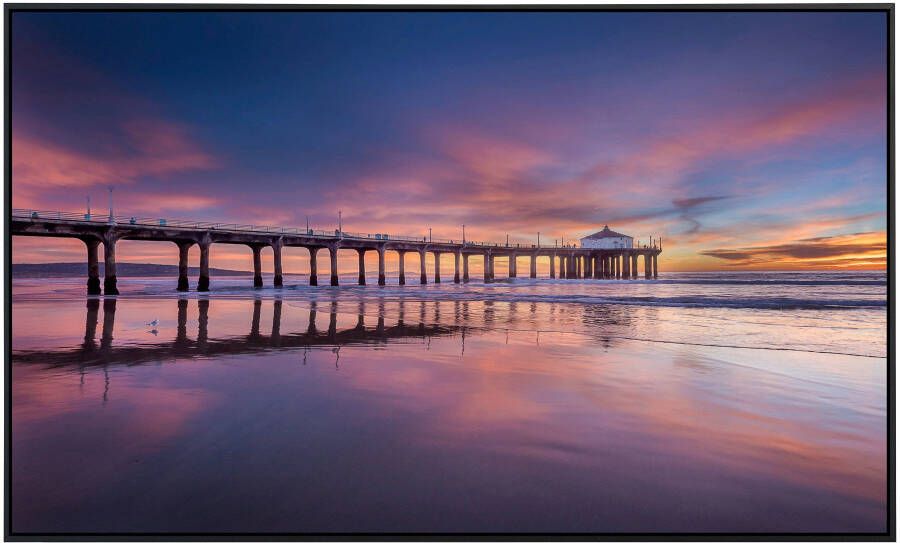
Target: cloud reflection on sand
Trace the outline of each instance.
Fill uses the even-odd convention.
[[[519,303],[246,299],[124,299],[117,301],[57,302],[69,316],[81,305],[81,324],[46,313],[39,302],[16,305],[17,319],[36,311],[69,343],[42,350],[14,343],[14,522],[23,529],[147,528],[264,530],[445,529],[668,530],[880,530],[885,518],[884,360],[810,353],[765,352],[617,340],[622,328],[645,325],[654,308],[616,314],[593,309],[593,333],[559,331],[558,325],[587,318],[578,309]],[[160,335],[147,334],[142,315],[160,314]],[[846,382],[831,375],[835,371],[855,376]]]

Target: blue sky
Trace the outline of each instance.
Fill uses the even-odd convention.
[[[118,211],[127,214],[301,226],[308,214],[315,227],[332,228],[340,208],[348,230],[419,235],[432,226],[435,237],[456,238],[463,223],[471,239],[551,239],[573,239],[606,225],[643,239],[661,236],[668,241],[666,263],[677,269],[840,267],[854,269],[884,266],[886,110],[886,31],[884,13],[580,13],[312,13],[15,13],[13,24],[13,206],[80,211],[87,193],[103,203],[106,185],[116,185]],[[58,260],[66,251],[81,255],[77,245],[53,247],[17,239],[16,261]],[[136,250],[127,260],[148,261],[156,255]]]

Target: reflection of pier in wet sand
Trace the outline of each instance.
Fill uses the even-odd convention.
[[[420,319],[413,324],[406,322],[403,307],[396,324],[386,326],[382,306],[377,317],[369,316],[375,321],[374,326],[367,325],[364,306],[360,305],[356,326],[344,329],[338,329],[338,303],[333,301],[322,310],[322,303],[310,302],[308,326],[301,332],[283,332],[281,324],[282,300],[274,299],[271,332],[263,333],[260,328],[262,300],[254,299],[249,333],[245,335],[210,339],[209,328],[209,299],[196,300],[198,313],[196,338],[188,337],[188,299],[178,299],[177,330],[175,339],[169,342],[146,345],[114,345],[115,316],[117,300],[111,298],[103,300],[103,319],[101,337],[98,345],[97,337],[101,300],[93,298],[87,300],[87,311],[84,340],[80,346],[72,349],[56,349],[48,351],[17,351],[12,358],[17,363],[34,363],[52,366],[79,365],[139,364],[175,358],[213,357],[256,352],[274,349],[396,343],[435,336],[447,336],[459,333],[463,326],[426,323],[424,311],[419,313]],[[328,328],[321,328],[317,325],[318,313],[328,313]]]
[[[499,316],[497,304],[491,301],[477,302],[474,311],[467,301],[440,302],[402,300],[388,303],[381,301],[368,304],[378,313],[366,314],[367,303],[333,300],[326,302],[309,301],[308,319],[299,331],[284,330],[282,322],[283,300],[278,298],[272,299],[272,324],[268,334],[261,329],[263,299],[246,300],[252,307],[248,333],[215,338],[210,337],[210,299],[177,299],[177,321],[175,339],[145,344],[116,344],[114,340],[117,299],[88,298],[87,302],[84,338],[80,345],[70,348],[13,351],[13,363],[40,364],[51,366],[77,365],[82,367],[121,364],[132,365],[195,357],[209,358],[270,350],[398,343],[414,343],[427,338],[459,336],[464,347],[465,335],[504,328],[497,321],[502,318],[504,326],[516,329],[521,318],[536,311],[535,306],[521,307],[514,302],[507,305],[508,313]],[[608,325],[628,327],[632,319],[628,312],[612,308],[593,307],[574,309],[578,320],[602,324],[592,339],[607,348],[614,337],[608,334]],[[192,337],[188,334],[188,308],[193,301],[196,305],[196,335]],[[337,317],[356,314],[356,325],[339,329]],[[557,314],[556,306],[550,306],[549,315]],[[392,316],[390,325],[385,323],[388,313]],[[323,322],[327,313],[327,327]],[[532,330],[539,336],[541,330]]]

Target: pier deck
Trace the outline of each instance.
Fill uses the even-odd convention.
[[[200,249],[200,274],[196,290],[209,291],[209,248],[214,243],[247,245],[253,252],[255,286],[262,287],[261,250],[271,246],[274,256],[274,287],[283,285],[282,252],[283,247],[303,247],[310,252],[310,285],[318,285],[317,256],[320,250],[328,250],[330,269],[330,285],[338,286],[337,254],[340,249],[356,250],[359,255],[359,284],[366,284],[364,252],[376,251],[378,255],[378,284],[385,285],[385,253],[392,250],[399,254],[399,282],[406,285],[405,253],[416,252],[420,255],[419,283],[427,284],[425,253],[435,254],[433,282],[440,283],[440,255],[454,255],[454,283],[469,282],[469,256],[478,255],[484,258],[483,281],[494,281],[494,262],[497,257],[509,259],[509,277],[517,277],[517,257],[530,257],[529,277],[537,278],[537,258],[550,258],[550,276],[573,279],[638,279],[638,258],[643,258],[644,279],[657,277],[657,259],[662,247],[654,246],[608,249],[511,244],[375,234],[224,223],[127,217],[95,216],[56,211],[13,209],[9,223],[11,235],[76,238],[84,242],[87,249],[88,273],[87,286],[88,294],[101,294],[98,249],[103,244],[104,269],[103,294],[117,296],[116,259],[116,242],[120,240],[141,240],[175,243],[179,249],[179,274],[177,290],[188,291],[188,251],[195,243]]]

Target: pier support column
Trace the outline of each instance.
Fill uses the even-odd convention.
[[[178,244],[179,253],[179,257],[177,291],[185,292],[189,290],[188,273],[188,261],[189,249],[193,243],[179,242]]]
[[[461,254],[460,251],[454,251],[454,283],[456,284],[460,283],[460,258]]]
[[[465,253],[463,256],[463,282],[468,283],[470,279],[469,276],[469,254]]]
[[[338,269],[338,247],[336,245],[328,247],[330,259],[330,282],[331,286],[339,286]]]
[[[419,251],[420,263],[420,284],[427,284],[426,259],[426,252],[424,249]]]
[[[602,279],[602,267],[600,258],[599,254],[595,254],[592,256],[593,264],[593,271],[592,275],[594,279]]]
[[[406,285],[405,276],[405,257],[406,251],[397,251],[399,258],[399,285]]]
[[[358,255],[358,285],[366,285],[365,266],[365,250],[361,249],[357,249]]]
[[[283,287],[282,253],[283,241],[279,238],[272,244],[274,265],[274,278],[273,283],[275,287]]]
[[[254,288],[259,288],[263,287],[263,282],[261,272],[261,251],[262,247],[254,244],[251,248],[253,252],[254,280],[253,280]]]
[[[530,257],[530,278],[535,279],[537,276],[537,255],[533,253]]]
[[[106,236],[103,242],[104,246],[104,295],[118,295],[116,271],[116,256],[115,249],[116,239],[111,236]]]
[[[318,283],[317,278],[317,253],[319,249],[318,247],[310,247],[308,248],[310,255],[310,265],[309,286],[317,286]]]
[[[101,295],[101,289],[99,275],[98,248],[100,241],[96,239],[84,239],[87,250],[88,271],[87,288],[87,295]]]
[[[584,264],[584,278],[588,279],[592,278],[593,274],[592,269],[593,260],[590,255],[583,256]]]
[[[493,254],[489,251],[485,253],[484,260],[484,282],[489,283],[493,281]]]
[[[211,242],[206,241],[202,241],[199,243],[200,253],[200,266],[197,292],[208,292],[210,284],[209,269],[209,254]]]
[[[567,266],[566,257],[560,254],[559,259],[559,279],[565,279],[566,277]]]
[[[434,267],[434,283],[437,284],[441,283],[440,268],[440,257],[441,253],[436,251],[433,252],[435,262]]]
[[[508,278],[517,278],[517,256],[515,252],[509,256],[509,261]]]
[[[646,253],[642,256],[644,256],[644,267],[645,279],[650,279],[651,277],[651,272],[650,255]]]
[[[572,254],[567,257],[568,266],[567,267],[567,279],[577,279],[576,264],[576,258],[574,254]]]
[[[575,262],[575,275],[578,280],[583,277],[582,263],[582,259],[580,255],[576,255],[574,258]]]
[[[630,279],[630,257],[626,252],[623,256],[623,262],[622,279]]]
[[[652,259],[652,275],[655,280],[658,276],[658,272],[657,263],[658,255],[653,254]]]
[[[385,250],[384,246],[380,246],[377,250],[378,254],[378,285],[383,286],[386,284],[385,266]]]
[[[617,279],[621,279],[621,255],[616,255],[614,258],[614,262],[615,278]]]
[[[550,279],[554,279],[556,275],[555,270],[555,266],[556,256],[557,255],[553,254],[550,257]]]

